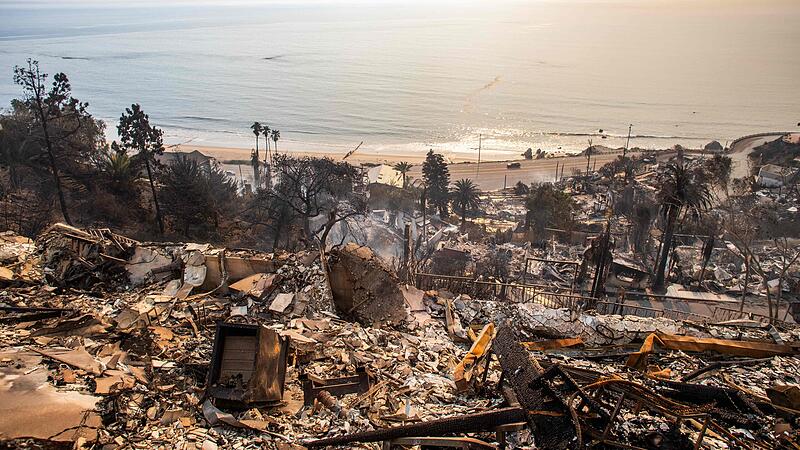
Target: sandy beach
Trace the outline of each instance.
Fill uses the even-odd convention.
[[[167,151],[189,152],[197,150],[206,155],[213,157],[223,164],[230,164],[231,161],[246,161],[250,159],[251,149],[227,147],[200,146],[188,144],[183,144],[174,146],[168,146]],[[421,164],[425,157],[424,153],[389,154],[383,153],[377,153],[359,150],[347,158],[347,161],[354,165],[358,165],[364,163],[383,163],[392,164],[401,161],[405,161],[415,164]],[[340,159],[344,157],[345,153],[318,151],[291,150],[287,152],[281,149],[279,144],[279,152],[296,156],[329,157],[336,159]],[[259,149],[263,154],[263,149]],[[463,161],[470,161],[466,159]]]
[[[559,166],[559,175],[570,176],[576,170],[585,171],[587,162],[585,156],[577,155],[535,160],[516,159],[520,164],[520,168],[512,169],[507,168],[508,161],[483,161],[478,166],[477,159],[452,162],[449,166],[451,180],[469,178],[485,190],[494,190],[513,185],[520,181],[524,183],[552,181],[556,178],[556,166]],[[251,150],[240,148],[181,145],[168,148],[168,151],[190,152],[195,150],[217,159],[225,169],[241,176],[249,183],[251,170],[247,164],[235,162],[249,160]],[[425,158],[425,153],[389,154],[378,154],[366,152],[357,152],[346,159],[352,164],[357,165],[368,163],[374,164],[381,163],[391,164],[401,161],[406,161],[414,165],[409,175],[412,181],[421,178],[421,165]],[[621,155],[621,151],[603,149],[604,151],[592,157],[591,162],[592,167],[599,167]],[[294,150],[288,153],[295,156],[329,157],[340,160],[344,154],[316,151],[298,151]]]
[[[390,153],[384,152],[377,152],[366,149],[359,149],[348,157],[347,161],[354,165],[367,164],[392,164],[403,161],[415,164],[420,164],[425,160],[426,152],[422,151],[394,152]],[[206,155],[213,157],[223,164],[230,164],[243,161],[249,161],[252,149],[231,147],[207,146],[188,144],[166,145],[166,152],[191,152],[196,150]],[[336,152],[317,150],[284,150],[279,147],[279,153],[295,156],[328,157],[339,160],[345,157],[346,152]],[[472,163],[478,163],[477,151],[473,156],[461,156],[445,155],[446,160],[451,164]],[[482,163],[517,161],[525,161],[520,157],[522,150],[517,158],[500,158],[482,155]],[[620,154],[621,150],[599,145],[595,145],[596,152],[603,155],[597,155],[602,158],[605,154],[614,155]],[[577,156],[558,150],[550,153],[548,159],[559,160]],[[263,147],[260,151],[263,159]]]

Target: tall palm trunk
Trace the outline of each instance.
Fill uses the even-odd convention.
[[[665,275],[668,256],[671,249],[674,233],[674,228],[679,209],[673,205],[669,205],[667,213],[667,219],[659,257],[656,268],[655,279],[653,286],[654,289],[660,289],[664,287],[666,274]]]
[[[154,203],[155,208],[156,212],[156,218],[159,228],[160,233],[163,234],[164,230],[163,222],[159,204],[151,170],[149,158],[145,151],[141,153],[145,155],[145,163]]]
[[[256,134],[256,140],[255,157],[252,162],[254,174],[254,189],[257,190],[260,184],[259,161],[259,138]]]
[[[257,134],[255,138],[256,142],[255,151],[256,158],[258,161],[260,156],[259,153],[259,137]]]
[[[424,186],[423,189],[420,200],[420,205],[422,210],[423,222],[422,226],[425,246],[425,251],[428,252],[428,245],[427,222],[427,186]]]
[[[38,93],[37,92],[36,102],[43,132],[50,165],[53,176],[62,215],[67,224],[71,225],[73,224],[67,210],[67,206],[55,158],[44,112],[44,107]]]
[[[266,152],[264,161],[265,169],[265,185],[268,189],[271,188],[272,181],[271,176],[271,170],[270,166],[273,162],[273,158],[271,157],[270,152],[269,139],[268,132],[264,132],[265,140],[265,144]]]

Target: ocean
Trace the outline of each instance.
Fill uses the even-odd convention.
[[[800,0],[638,0],[604,1],[556,0],[373,1],[219,2],[167,1],[163,2],[0,0],[0,105],[6,108],[21,91],[12,81],[12,68],[36,58],[47,73],[66,72],[77,97],[90,103],[90,112],[107,121],[109,138],[113,140],[118,115],[132,103],[140,103],[155,124],[165,130],[165,142],[250,148],[255,144],[249,126],[257,120],[281,131],[279,150],[308,150],[343,154],[363,141],[362,149],[374,153],[423,152],[432,147],[454,160],[474,157],[480,139],[483,158],[511,159],[529,148],[557,152],[576,152],[592,143],[615,147],[624,146],[631,125],[631,147],[667,148],[677,144],[697,148],[714,139],[724,143],[753,132],[800,130]]]

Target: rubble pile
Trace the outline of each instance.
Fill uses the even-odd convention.
[[[745,320],[705,323],[548,308],[540,304],[492,301],[407,286],[367,248],[351,244],[328,252],[271,253],[217,248],[207,244],[135,242],[107,231],[54,227],[34,243],[5,233],[0,244],[3,266],[13,273],[0,281],[0,439],[13,448],[140,449],[297,449],[339,445],[350,449],[454,443],[512,448],[796,448],[800,425],[798,331]]]
[[[0,233],[0,281],[6,282],[10,282],[14,281],[28,283],[40,278],[41,274],[37,272],[38,266],[38,259],[36,255],[36,245],[28,238],[16,235],[11,231]]]
[[[42,247],[43,271],[48,283],[59,286],[69,286],[85,289],[91,287],[102,289],[103,285],[124,283],[126,277],[119,262],[124,262],[131,250],[137,243],[132,240],[115,234],[108,230],[95,230],[88,232],[63,224],[56,224],[48,229],[40,236],[38,243]]]

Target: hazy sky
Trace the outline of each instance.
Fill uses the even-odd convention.
[[[636,144],[656,148],[730,140],[757,131],[794,129],[800,118],[800,108],[791,93],[797,92],[800,60],[788,56],[800,54],[800,0],[412,0],[344,0],[167,0],[148,8],[155,0],[0,0],[0,109],[20,94],[11,76],[13,66],[37,58],[49,73],[67,72],[78,97],[91,103],[92,113],[114,124],[123,106],[139,102],[173,141],[248,147],[253,139],[248,123],[257,118],[281,130],[283,147],[350,149],[362,139],[375,148],[425,150],[431,145],[456,153],[470,153],[480,134],[487,151],[519,156],[520,147],[582,149],[599,128],[608,132],[607,145],[624,145],[629,123],[635,124]]]
[[[115,7],[152,7],[157,6],[196,5],[236,6],[252,4],[284,4],[290,6],[296,6],[300,4],[357,4],[374,5],[398,3],[403,4],[415,3],[424,4],[447,4],[460,5],[466,3],[490,4],[495,3],[518,3],[522,4],[543,3],[602,3],[639,4],[645,6],[666,6],[673,5],[680,8],[687,6],[692,7],[702,6],[729,10],[740,7],[752,10],[769,6],[780,5],[800,5],[800,1],[796,0],[140,0],[136,1],[128,0],[0,0],[0,7],[19,7],[23,8],[40,7],[81,7],[92,6]]]
[[[122,0],[0,0],[0,5],[7,6],[13,6],[30,7],[34,5],[45,6],[56,6],[60,7],[69,6],[92,6],[96,5],[111,6],[141,7],[146,6],[191,5],[193,4],[226,6],[230,5],[263,4],[285,4],[289,5],[325,3],[329,4],[342,3],[348,4],[363,3],[373,4],[378,3],[408,3],[410,0],[223,0],[144,0],[140,1]],[[461,3],[456,0],[433,0],[438,3]],[[430,3],[432,0],[413,0],[411,1]]]

